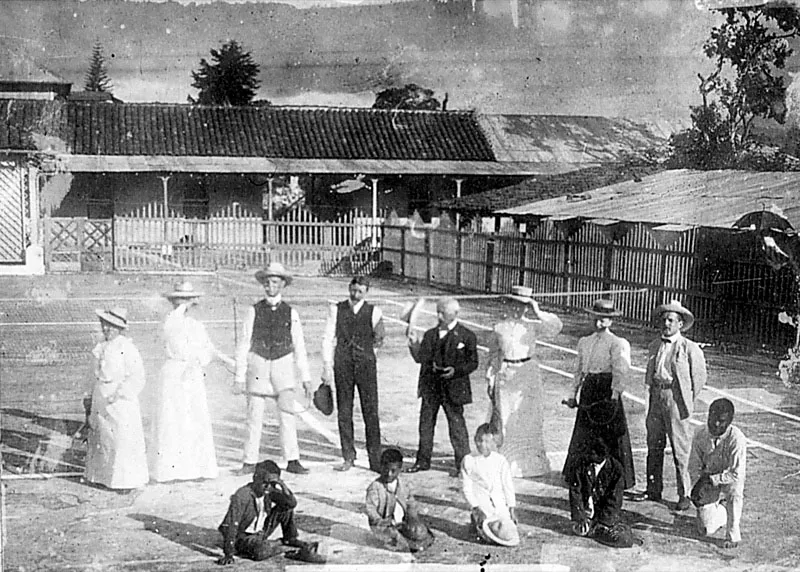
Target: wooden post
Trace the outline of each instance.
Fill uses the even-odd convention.
[[[461,198],[462,188],[463,179],[455,179],[456,187],[456,198],[459,199]],[[456,230],[460,230],[460,215],[457,209],[456,211],[455,218],[455,226]]]
[[[166,176],[158,176],[162,180],[163,192],[163,206],[164,210],[163,214],[164,218],[163,223],[163,241],[165,246],[168,242],[167,218],[169,210],[168,191],[168,181],[172,177],[168,175]]]
[[[378,178],[372,178],[372,227],[371,232],[372,240],[371,242],[372,248],[376,248],[377,244],[376,230],[378,214]]]

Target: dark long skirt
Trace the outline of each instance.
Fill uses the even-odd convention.
[[[610,373],[587,374],[581,387],[580,401],[572,436],[562,474],[567,480],[594,436],[601,436],[609,447],[611,456],[619,460],[623,468],[624,488],[629,489],[635,486],[635,473],[630,440],[624,408],[621,395],[610,407],[604,407],[605,404],[599,402],[610,402],[612,377]]]

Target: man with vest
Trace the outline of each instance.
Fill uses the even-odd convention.
[[[288,462],[287,473],[304,474],[309,471],[299,463],[300,456],[296,428],[296,393],[298,389],[295,374],[295,365],[299,373],[306,396],[311,395],[311,377],[301,324],[297,311],[281,300],[281,292],[293,279],[281,263],[271,263],[266,269],[257,271],[254,278],[264,286],[266,297],[248,309],[243,321],[242,334],[236,353],[236,372],[234,392],[247,394],[247,436],[245,441],[242,474],[252,474],[258,462],[264,409],[266,398],[275,399],[279,410],[279,434],[284,459]]]
[[[339,471],[347,471],[353,467],[356,456],[354,444],[353,407],[355,388],[358,388],[361,410],[365,425],[366,444],[370,469],[380,473],[381,442],[379,420],[376,360],[376,349],[382,345],[385,333],[381,310],[366,301],[366,296],[369,289],[369,278],[357,275],[349,283],[349,299],[331,306],[323,340],[323,384],[335,383],[337,411],[343,463],[334,468]]]

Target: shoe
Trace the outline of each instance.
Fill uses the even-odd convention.
[[[241,468],[237,470],[235,474],[239,476],[244,476],[253,474],[255,470],[255,464],[248,463],[244,463]]]
[[[282,539],[281,541],[283,545],[307,550],[315,552],[318,550],[319,543],[318,541],[308,542],[300,540],[298,537],[287,539]]]
[[[334,470],[340,472],[345,472],[350,470],[354,465],[354,461],[349,459],[344,461],[341,465],[334,466]]]
[[[684,496],[685,497],[681,497],[675,507],[675,511],[684,511],[688,510],[691,506],[691,502],[689,498]]]
[[[287,472],[301,475],[308,474],[309,470],[304,467],[300,464],[299,460],[293,460],[288,462],[286,469]]]
[[[661,502],[662,498],[660,494],[657,494],[649,492],[640,492],[638,493],[632,493],[629,497],[631,501],[636,502],[642,502],[646,501],[657,502]]]
[[[449,476],[452,478],[459,478],[460,476],[460,471],[457,469],[453,469],[449,471]]]
[[[426,471],[430,470],[430,466],[427,466],[415,463],[414,465],[404,471],[407,473],[418,473],[416,472]]]

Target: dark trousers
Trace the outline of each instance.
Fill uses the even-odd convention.
[[[419,422],[419,446],[416,460],[416,464],[425,467],[430,467],[433,448],[434,434],[439,408],[443,408],[447,419],[450,439],[454,452],[456,468],[460,468],[462,459],[470,453],[469,438],[463,414],[463,405],[456,405],[438,395],[422,397]]]
[[[379,472],[380,464],[381,444],[376,363],[374,356],[349,356],[337,353],[334,360],[334,373],[338,422],[342,456],[346,460],[353,460],[357,457],[354,445],[353,409],[355,387],[358,389],[361,410],[365,425],[366,443],[370,469]]]
[[[294,522],[294,509],[281,510],[273,508],[267,516],[262,532],[252,534],[241,534],[237,537],[235,545],[236,554],[242,557],[258,561],[266,559],[278,553],[275,547],[270,544],[267,539],[278,526],[282,527],[284,541],[292,540],[298,538],[298,532]]]

